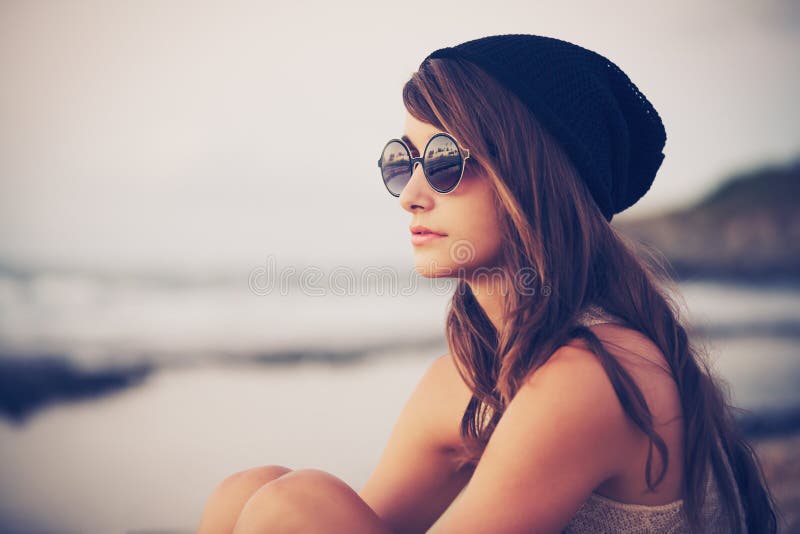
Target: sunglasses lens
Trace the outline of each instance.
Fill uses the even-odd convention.
[[[446,135],[438,135],[433,138],[428,145],[424,160],[424,167],[426,175],[432,187],[440,192],[449,192],[457,185],[462,175],[464,161],[454,140]]]
[[[385,146],[381,158],[381,170],[384,183],[392,195],[399,196],[403,189],[409,181],[412,175],[410,160],[410,156],[404,145],[396,141],[392,141]]]

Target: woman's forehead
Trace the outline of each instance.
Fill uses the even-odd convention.
[[[406,113],[405,132],[401,138],[413,148],[424,147],[434,134],[441,132],[437,127],[431,124],[420,121],[408,113]]]

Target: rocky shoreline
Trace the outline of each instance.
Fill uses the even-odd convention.
[[[628,236],[645,245],[653,247],[667,259],[674,275],[679,279],[706,278],[772,283],[778,281],[782,283],[800,282],[800,212],[795,201],[800,195],[800,158],[786,165],[765,166],[733,176],[699,201],[689,206],[656,215],[631,219],[620,218],[612,221],[612,225]]]

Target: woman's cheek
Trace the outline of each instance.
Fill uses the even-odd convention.
[[[496,265],[500,248],[500,244],[494,232],[484,227],[477,227],[471,232],[465,232],[451,241],[448,248],[448,256],[454,266],[466,272],[473,272],[478,268],[488,269]]]

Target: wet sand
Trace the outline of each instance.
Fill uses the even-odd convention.
[[[296,366],[240,365],[210,365],[165,369],[149,375],[135,387],[124,388],[102,397],[43,405],[21,425],[3,421],[0,430],[0,530],[101,532],[106,533],[145,530],[192,532],[205,501],[215,485],[227,475],[252,466],[274,463],[297,469],[313,467],[331,472],[358,490],[373,469],[406,398],[438,351],[422,357],[417,350],[349,365],[316,363]],[[751,426],[753,444],[763,462],[767,479],[786,519],[781,532],[800,532],[800,428],[791,426],[793,416]]]

